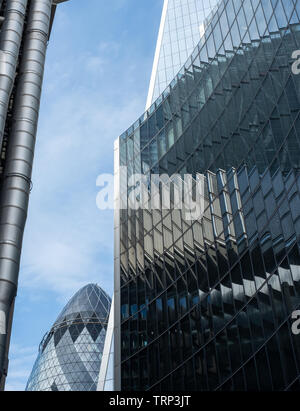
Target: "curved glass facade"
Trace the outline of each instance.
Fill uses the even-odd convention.
[[[174,77],[185,62],[199,41],[205,29],[205,23],[207,19],[219,0],[164,0],[164,6],[154,61],[152,74],[146,108],[152,104]]]
[[[115,272],[115,327],[121,331],[115,333],[115,387],[128,390],[300,390],[300,337],[292,332],[292,313],[300,307],[300,78],[292,68],[294,51],[300,49],[300,0],[221,0],[199,44],[184,67],[166,90],[142,117],[120,137],[117,146],[116,170],[119,181],[119,193],[124,205],[131,186],[127,183],[133,174],[144,174],[149,180],[152,174],[204,174],[205,210],[203,218],[195,221],[186,221],[179,210],[118,210],[115,230],[117,239],[116,258],[119,264]],[[119,165],[127,168],[126,176],[119,171]]]
[[[109,296],[97,285],[89,284],[77,292],[62,311],[50,331],[45,336],[40,344],[39,353],[27,384],[26,391],[96,391],[105,339],[111,300]]]

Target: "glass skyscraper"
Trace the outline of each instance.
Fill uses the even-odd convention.
[[[110,297],[97,285],[89,284],[77,292],[62,311],[50,331],[44,337],[39,348],[39,353],[28,381],[26,391],[96,391],[104,347],[111,303]]]
[[[148,109],[116,142],[115,147],[115,310],[114,347],[114,374],[116,390],[243,390],[300,390],[300,337],[293,328],[294,314],[300,306],[300,76],[296,58],[300,47],[300,0],[220,0],[207,21],[201,39],[189,56],[184,66]],[[151,176],[157,175],[204,176],[204,208],[201,218],[186,219],[182,210],[174,207],[166,208],[129,207],[129,198],[134,192],[136,203],[145,204],[137,188],[142,186],[137,176],[143,175],[147,195],[152,194]]]
[[[182,67],[204,33],[205,29],[206,20],[212,12],[213,8],[217,5],[217,0],[164,0],[163,10],[152,71],[146,109],[150,108],[149,107],[164,90]]]

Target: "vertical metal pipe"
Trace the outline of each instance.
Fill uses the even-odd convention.
[[[3,134],[6,120],[9,101],[15,78],[17,62],[18,62],[19,52],[22,39],[25,15],[28,0],[8,0],[5,12],[4,19],[0,34],[0,147],[2,146]]]
[[[0,391],[4,391],[8,367],[9,363],[8,356],[10,342],[12,325],[13,314],[14,312],[15,298],[13,298],[13,301],[11,306],[10,313],[8,320],[7,338],[6,341],[6,348],[4,354],[4,371],[0,378]]]
[[[27,215],[35,143],[45,59],[51,14],[52,0],[31,0],[29,10],[22,57],[14,105],[12,130],[10,135],[7,156],[5,165],[3,186],[0,195],[0,377],[5,378],[5,366],[10,324],[9,319],[12,315],[12,308],[17,289],[21,249],[24,229]]]

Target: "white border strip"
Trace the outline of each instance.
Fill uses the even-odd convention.
[[[112,300],[108,323],[107,328],[105,340],[101,363],[97,388],[97,391],[104,391],[105,389],[105,385],[108,369],[110,359],[111,360],[113,360],[109,357],[111,356],[112,343],[114,328],[114,297]]]
[[[157,76],[157,72],[162,43],[165,25],[168,6],[169,0],[164,0],[164,4],[163,7],[161,20],[160,25],[157,42],[156,48],[153,65],[152,71],[149,88],[147,100],[146,105],[146,110],[148,110],[152,103],[153,96],[154,92],[155,82]]]

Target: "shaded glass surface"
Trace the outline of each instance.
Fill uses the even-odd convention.
[[[190,222],[183,219],[180,210],[120,211],[121,331],[119,346],[121,354],[121,385],[124,390],[280,390],[299,389],[300,338],[291,331],[291,313],[300,307],[300,246],[300,76],[292,73],[292,53],[300,48],[300,0],[222,0],[208,25],[204,36],[183,69],[150,109],[120,137],[120,166],[128,166],[126,179],[135,173],[145,173],[149,178],[152,173],[205,174],[205,211],[203,219]],[[121,180],[120,191],[124,202],[127,195],[127,182]]]
[[[96,391],[104,344],[111,301],[110,297],[97,285],[89,284],[77,292],[62,311],[49,333],[47,333],[40,344],[39,353],[26,387],[26,391]]]
[[[205,21],[208,17],[217,3],[217,0],[168,0],[168,5],[165,23],[164,25],[162,41],[154,86],[153,101],[161,94],[183,65],[198,43],[204,31],[204,27]]]

